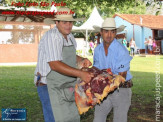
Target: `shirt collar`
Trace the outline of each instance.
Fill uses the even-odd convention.
[[[110,45],[108,49],[111,50],[115,50],[116,46],[115,48],[116,38],[114,38],[114,39]],[[104,48],[104,43],[103,46]]]

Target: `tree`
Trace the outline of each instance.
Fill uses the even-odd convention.
[[[103,18],[110,17],[112,17],[115,13],[126,14],[145,14],[146,10],[146,7],[157,5],[158,9],[158,10],[156,13],[157,16],[159,13],[159,9],[160,11],[162,10],[158,7],[162,7],[162,3],[161,0],[62,0],[64,4],[65,3],[67,4],[65,5],[71,9],[71,10],[75,12],[74,17],[81,18],[79,17],[84,17],[87,19],[88,19],[95,5]],[[51,3],[54,2],[53,0],[44,0],[44,2],[49,3],[49,6],[37,6],[41,9],[50,9],[51,7]],[[41,4],[39,3],[43,2],[39,0],[22,0],[21,2],[25,3],[28,2],[33,2]],[[7,3],[9,4],[7,5],[11,5],[13,1],[9,0],[2,0]],[[82,25],[84,21],[82,22],[76,22],[75,25],[78,26]],[[55,4],[56,3],[61,3],[61,0],[55,0]],[[29,7],[24,4],[23,8],[26,8]],[[18,0],[14,0],[18,2],[20,1]],[[155,3],[152,3],[153,2]]]
[[[70,8],[75,12],[75,17],[81,18],[80,17],[90,18],[89,17],[95,5],[97,7],[98,11],[99,11],[101,16],[104,18],[108,17],[112,17],[115,13],[137,14],[144,14],[146,9],[145,8],[145,4],[141,1],[139,1],[137,0],[135,3],[134,0],[97,0],[96,2],[88,0],[72,0],[66,0],[66,5]],[[74,25],[80,26],[83,22],[79,22]],[[59,3],[59,0],[58,1]]]
[[[97,7],[100,11],[100,12],[104,18],[110,16],[116,12],[121,13],[129,13],[140,14],[144,13],[143,11],[146,5],[147,6],[156,6],[157,4],[158,10],[156,13],[157,14],[159,14],[159,11],[161,11],[162,4],[161,0],[59,0],[55,0],[55,3],[61,3],[61,1],[62,1],[67,4],[66,5],[66,6],[72,9],[76,13],[76,17],[84,17],[88,18],[94,6],[98,6]],[[49,6],[37,6],[41,9],[50,9],[52,1],[53,3],[54,1],[52,0],[43,0],[44,2],[49,3]],[[31,2],[39,3],[39,4],[43,1],[37,0],[21,0],[21,3]],[[11,5],[13,1],[9,0],[3,0],[4,3],[8,3],[8,5]],[[24,4],[23,8],[27,8],[28,6]],[[14,0],[18,2],[20,1],[18,0]]]
[[[33,32],[29,31],[13,31],[11,34],[11,39],[8,39],[7,42],[13,44],[19,44],[20,42],[27,43],[33,43],[34,41],[34,36]],[[28,29],[28,30],[33,28],[37,29],[37,27],[33,26],[35,27],[31,26],[25,26],[22,28],[27,29]],[[16,25],[13,25],[13,29],[18,29],[20,28]]]
[[[19,43],[19,32],[15,31],[11,33],[11,37],[13,38],[7,40],[8,43],[15,44]],[[17,26],[15,25],[13,25],[13,29],[17,29]]]
[[[163,0],[161,3],[161,0],[150,0],[152,1],[146,0],[142,0],[146,3],[146,7],[147,9],[146,14],[160,15],[162,15],[163,13],[163,5],[162,7]]]

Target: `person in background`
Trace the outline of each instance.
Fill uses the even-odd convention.
[[[125,36],[122,41],[122,43],[127,49],[127,42]]]
[[[128,44],[127,51],[128,49],[129,53],[130,55],[130,50],[131,52],[130,47]]]
[[[157,46],[155,39],[153,39],[153,46],[152,44],[153,49],[154,51]]]
[[[130,46],[130,50],[131,54],[130,52],[131,56],[134,56],[135,49],[136,45],[134,39],[132,37],[129,44]]]
[[[89,44],[90,48],[91,51],[90,51],[93,56],[94,49],[94,45],[95,46],[92,40],[91,40]]]
[[[148,39],[146,37],[144,42],[145,48],[145,54],[149,53],[148,52]]]
[[[149,54],[153,54],[152,53],[153,41],[151,37],[152,36],[149,36],[148,43]]]
[[[97,39],[95,39],[94,45],[94,49],[97,45]]]

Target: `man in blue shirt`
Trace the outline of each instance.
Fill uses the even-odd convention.
[[[118,27],[120,28],[116,28],[116,26],[114,18],[108,18],[102,23],[102,27],[93,27],[97,30],[101,31],[100,33],[103,39],[103,42],[95,48],[94,55],[94,61],[93,66],[101,70],[102,69],[106,69],[110,68],[113,73],[113,74],[122,75],[126,80],[125,84],[121,86],[120,86],[119,90],[115,90],[114,92],[109,94],[105,100],[100,104],[95,106],[94,122],[106,122],[107,115],[108,115],[112,108],[113,108],[114,115],[113,122],[127,122],[127,115],[129,108],[131,104],[131,98],[132,92],[130,87],[132,86],[132,81],[131,83],[132,76],[130,73],[130,62],[132,59],[127,50],[121,43],[117,41],[115,37],[117,32],[123,31],[122,30],[126,27],[122,26]]]

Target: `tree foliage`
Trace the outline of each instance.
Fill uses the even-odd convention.
[[[14,0],[15,2],[19,2],[23,3],[30,2],[32,3],[33,2],[39,3],[44,2],[49,3],[49,6],[39,6],[40,9],[50,9],[51,5],[52,2],[59,3],[63,2],[66,3],[66,6],[73,10],[76,14],[76,17],[84,17],[88,18],[91,12],[95,5],[97,7],[100,12],[100,13],[104,18],[107,17],[114,15],[115,13],[138,14],[144,14],[145,8],[146,7],[155,5],[152,3],[154,3],[160,6],[158,8],[159,11],[162,5],[162,2],[159,0],[54,0],[33,0]],[[10,0],[2,0],[3,3],[10,5],[14,1]],[[23,7],[27,8],[27,6],[25,4]],[[158,11],[157,13],[159,14]]]
[[[13,31],[11,34],[11,39],[9,39],[8,38],[7,43],[13,44],[26,43],[28,44],[33,43],[34,43],[34,33],[31,31]],[[27,30],[28,29],[29,30],[33,28],[33,29],[37,29],[39,27],[35,26],[23,26],[23,28]],[[17,25],[13,25],[13,29],[19,29],[21,28]]]
[[[162,6],[162,2],[159,0],[54,0],[32,0],[14,0],[14,2],[19,2],[23,3],[30,2],[32,3],[33,2],[39,3],[44,2],[49,3],[49,6],[37,6],[41,9],[48,9],[50,10],[52,2],[59,3],[63,2],[66,3],[66,7],[68,7],[73,11],[75,12],[75,17],[80,18],[80,17],[84,17],[87,19],[88,19],[94,7],[96,6],[100,14],[103,18],[110,17],[112,17],[115,13],[124,14],[145,14],[146,10],[146,7],[158,5],[158,10],[155,14],[159,14],[160,9]],[[8,4],[10,7],[13,1],[11,0],[2,0],[1,4]],[[84,23],[82,22],[78,22],[74,24],[76,25],[79,26]],[[22,7],[27,8],[26,4]],[[60,7],[59,5],[58,9]],[[153,3],[154,1],[154,5]]]
[[[44,2],[49,3],[49,6],[39,6],[40,9],[49,9],[51,8],[51,4],[52,2],[59,3],[63,2],[66,3],[67,8],[68,7],[76,13],[76,17],[84,17],[88,18],[91,12],[95,5],[97,7],[100,12],[100,13],[104,18],[112,16],[116,13],[136,14],[144,14],[147,6],[153,6],[157,5],[158,11],[157,10],[156,14],[159,14],[159,11],[161,11],[162,4],[161,0],[54,0],[33,0],[14,0],[14,2],[19,2],[24,3],[29,2],[33,3],[31,2],[39,3]],[[13,1],[11,0],[2,0],[2,4],[3,3],[10,5],[11,5]],[[22,7],[26,8],[29,7],[25,5]]]

